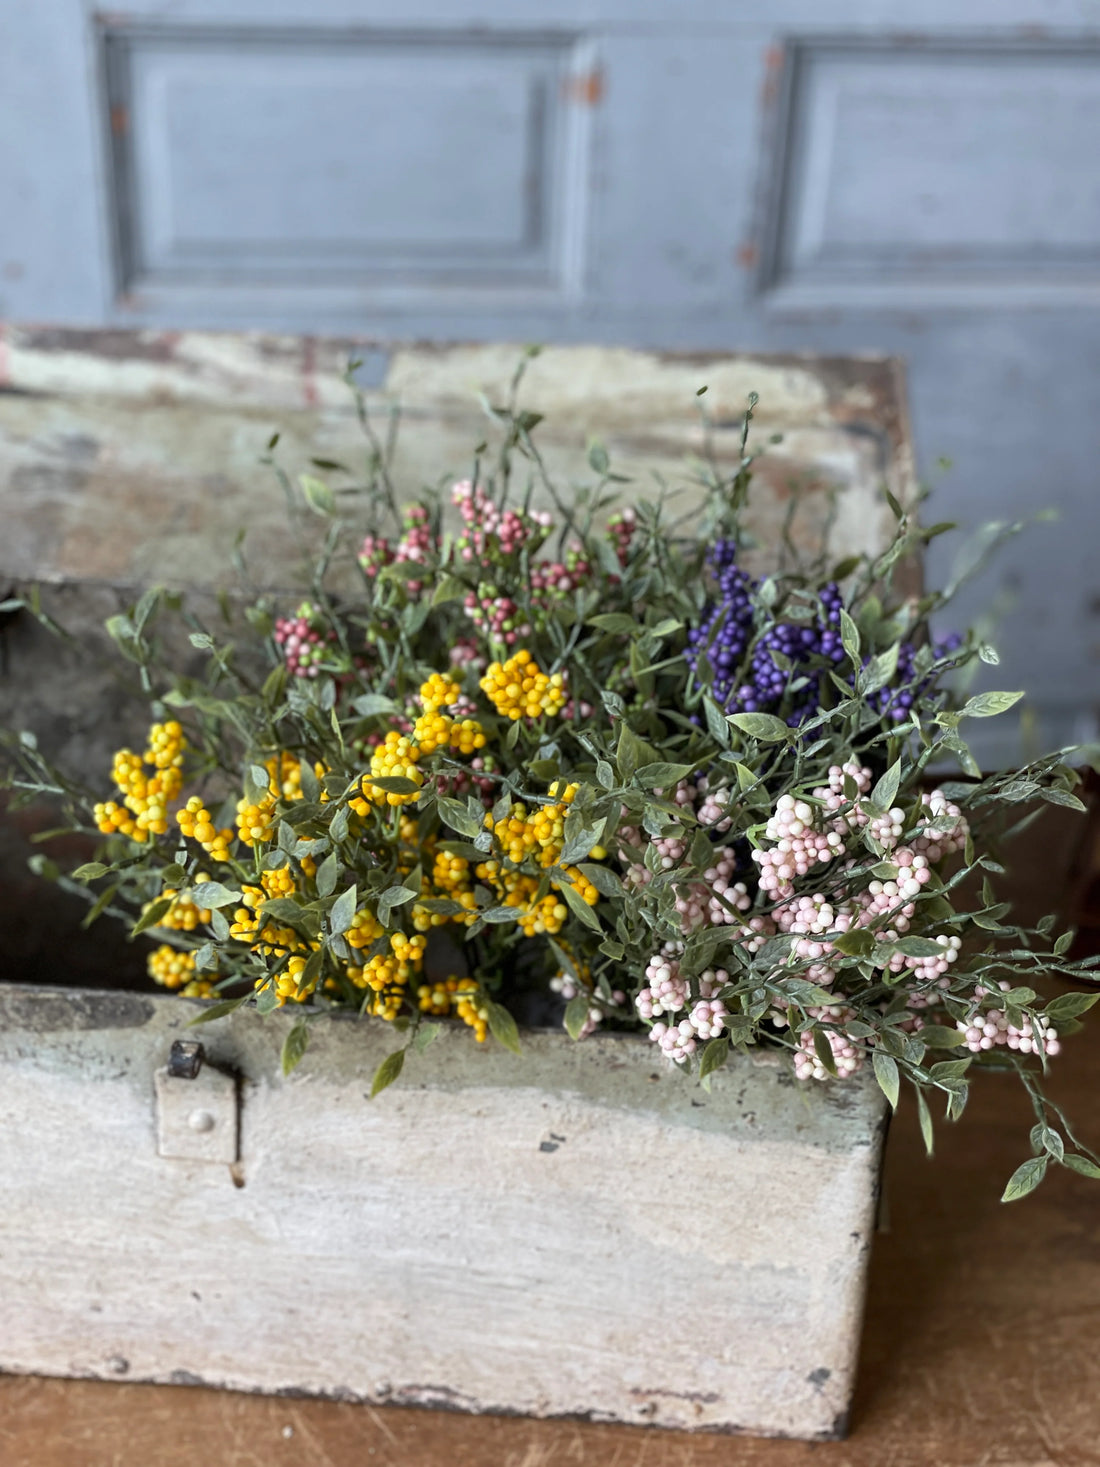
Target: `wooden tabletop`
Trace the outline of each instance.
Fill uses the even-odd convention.
[[[1007,1206],[997,1201],[1006,1178],[1027,1153],[1030,1109],[1018,1085],[1008,1075],[983,1077],[960,1123],[939,1126],[935,1161],[924,1159],[913,1106],[904,1098],[888,1144],[886,1178],[889,1227],[876,1241],[851,1435],[846,1442],[812,1444],[706,1436],[561,1421],[489,1418],[332,1402],[250,1397],[197,1388],[0,1378],[0,1465],[7,1467],[304,1467],[651,1467],[1078,1467],[1100,1463],[1100,1185],[1059,1169],[1029,1198]],[[1100,1025],[1095,1022],[1054,1060],[1050,1090],[1094,1148],[1100,1145]],[[1056,894],[1076,826],[1066,812],[1051,812],[1028,845],[1020,886],[1027,907],[1043,909]]]

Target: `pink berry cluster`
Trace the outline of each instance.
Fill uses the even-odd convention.
[[[956,1026],[963,1034],[966,1047],[974,1053],[1004,1045],[1023,1054],[1044,1053],[1049,1056],[1058,1055],[1061,1047],[1056,1029],[1038,1015],[1033,1018],[1024,1015],[1020,1026],[1010,1024],[1005,1009],[991,1008],[984,1011],[979,1010],[971,1018],[956,1020]],[[976,985],[973,995],[978,1002],[996,995],[998,990]],[[1009,983],[1002,980],[997,987],[1003,992],[1010,989]]]
[[[278,618],[275,623],[274,639],[282,651],[288,672],[295,677],[313,678],[318,676],[328,648],[336,641],[332,630],[324,631],[316,609],[310,601],[301,603],[292,617]]]
[[[639,1015],[646,1020],[652,1020],[649,1039],[658,1044],[663,1054],[673,1062],[683,1061],[694,1053],[700,1041],[706,1041],[721,1034],[728,1016],[725,1004],[717,995],[729,981],[729,973],[723,969],[708,969],[698,980],[698,998],[693,1001],[690,996],[690,983],[680,975],[680,962],[673,945],[665,944],[660,952],[651,958],[646,970],[647,985],[638,993],[635,1002]],[[682,1013],[684,1017],[676,1021],[675,1016]]]

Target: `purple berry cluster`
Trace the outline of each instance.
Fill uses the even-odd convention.
[[[687,661],[694,671],[704,654],[711,670],[710,691],[721,708],[728,712],[779,712],[787,702],[786,719],[794,727],[819,706],[821,662],[839,663],[844,655],[840,632],[841,590],[832,582],[819,591],[820,611],[807,621],[772,621],[757,638],[746,670],[742,665],[754,631],[754,617],[760,583],[736,564],[736,542],[725,539],[716,542],[707,560],[717,585],[718,596],[708,609],[700,626],[688,632]],[[801,682],[790,703],[789,690],[794,682]]]
[[[819,709],[822,677],[829,664],[838,665],[845,659],[839,620],[844,598],[835,581],[818,589],[819,611],[807,620],[771,620],[761,625],[761,618],[769,615],[758,596],[760,585],[736,562],[737,543],[730,539],[717,540],[707,558],[718,595],[708,607],[699,626],[688,632],[686,659],[702,684],[709,666],[709,689],[717,704],[726,712],[768,712],[782,716],[794,728]],[[933,679],[918,682],[916,644],[901,643],[896,676],[869,699],[875,710],[900,723]],[[962,646],[962,638],[955,633],[932,645],[937,661]]]
[[[906,720],[914,703],[926,690],[932,682],[932,677],[917,683],[916,657],[917,648],[911,641],[900,644],[897,671],[892,682],[871,697],[871,703],[878,711],[896,723]],[[933,655],[936,661],[946,657],[963,645],[963,638],[956,632],[932,643]]]

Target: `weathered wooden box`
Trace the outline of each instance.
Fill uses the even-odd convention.
[[[805,1088],[778,1055],[736,1060],[706,1091],[660,1062],[644,1039],[526,1033],[522,1058],[451,1029],[391,1089],[368,1101],[371,1073],[394,1041],[382,1025],[335,1019],[321,1026],[300,1071],[283,1080],[277,1059],[286,1016],[265,1020],[246,1010],[187,1034],[196,1006],[177,999],[2,985],[0,998],[0,1369],[331,1394],[342,1398],[815,1437],[842,1434],[853,1381],[884,1120],[884,1102],[872,1079]],[[201,1034],[210,1060],[195,1080],[162,1078],[173,1038]]]
[[[27,977],[112,979],[117,951],[101,941],[82,959],[25,872],[27,822],[0,826],[7,964],[0,985],[0,1369],[301,1391],[373,1400],[819,1437],[841,1433],[851,1391],[885,1111],[873,1079],[801,1087],[778,1056],[736,1060],[706,1091],[664,1066],[644,1039],[527,1033],[524,1059],[450,1031],[385,1094],[368,1102],[369,1078],[394,1038],[378,1025],[335,1019],[318,1027],[303,1068],[284,1081],[277,1062],[285,1019],[239,1012],[200,1031],[209,1060],[191,1082],[162,1074],[194,1006],[135,992],[28,986]],[[148,579],[210,591],[229,580],[235,531],[247,523],[250,563],[276,583],[294,547],[259,456],[276,428],[292,457],[347,458],[359,429],[337,376],[350,350],[362,358],[372,412],[399,396],[409,426],[393,468],[400,493],[465,467],[482,428],[473,394],[501,392],[517,359],[513,347],[397,348],[287,338],[6,330],[0,354],[0,579],[47,582],[68,623],[88,632]],[[569,482],[596,434],[645,493],[651,468],[672,479],[684,455],[703,448],[694,390],[707,384],[716,459],[735,465],[746,393],[761,392],[760,433],[784,435],[764,465],[756,528],[766,540],[781,523],[792,482],[807,488],[803,534],[827,516],[826,488],[837,487],[836,553],[879,547],[890,524],[880,486],[907,493],[911,463],[899,371],[890,361],[655,356],[616,350],[553,348],[532,364],[528,405],[547,414],[546,459]],[[106,775],[120,717],[115,687],[93,658],[23,621],[8,630],[1,718],[36,731],[56,758]]]

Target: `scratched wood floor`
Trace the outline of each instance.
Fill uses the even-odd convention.
[[[1080,1467],[1100,1463],[1100,1186],[1060,1170],[1030,1199],[1006,1208],[997,1201],[1004,1180],[1025,1154],[1029,1109],[1009,1077],[991,1077],[978,1088],[961,1123],[940,1131],[935,1162],[924,1161],[912,1106],[903,1104],[889,1141],[886,1183],[890,1226],[876,1241],[852,1432],[847,1442],[814,1444],[674,1434],[643,1429],[456,1415],[313,1401],[255,1398],[195,1388],[0,1378],[0,1467],[252,1467],[574,1467],[957,1467]],[[1051,1089],[1095,1147],[1100,1143],[1100,1024],[1095,1023],[1060,1056]],[[1063,898],[1066,855],[1074,828],[1053,811],[1029,849],[1020,897],[1044,911]]]

